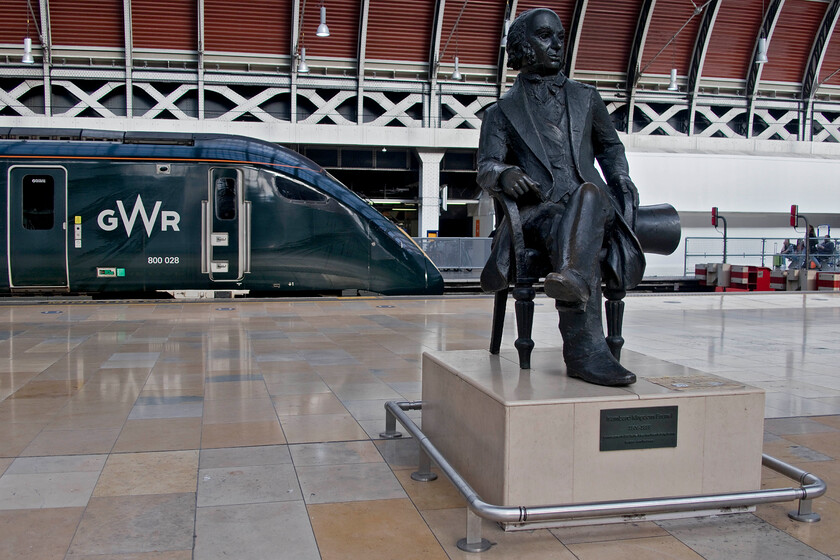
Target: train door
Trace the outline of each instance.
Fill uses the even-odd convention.
[[[65,169],[60,167],[13,167],[9,170],[8,185],[7,241],[10,281],[11,287],[64,287],[68,286],[66,217],[67,207],[67,174]]]
[[[244,200],[243,173],[237,168],[214,168],[210,170],[208,200],[203,201],[203,237],[202,242],[203,272],[208,273],[211,280],[219,282],[234,282],[242,280],[245,273],[249,272],[250,260],[249,236],[250,232],[250,203]]]

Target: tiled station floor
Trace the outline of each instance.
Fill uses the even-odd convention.
[[[823,521],[802,525],[786,518],[794,502],[759,506],[754,514],[506,533],[484,521],[483,536],[498,544],[483,554],[463,554],[454,544],[465,535],[465,504],[445,479],[420,484],[409,477],[418,464],[413,440],[381,440],[384,401],[421,398],[421,354],[426,350],[482,349],[487,347],[492,299],[487,297],[398,298],[130,303],[0,303],[0,558],[112,560],[261,559],[435,559],[456,558],[567,559],[840,559],[840,294],[629,295],[625,317],[626,348],[766,389],[765,452],[826,479],[829,491],[813,504]],[[538,297],[534,336],[539,347],[560,347],[552,301]],[[764,486],[797,485],[765,469]],[[514,339],[510,304],[505,345]]]

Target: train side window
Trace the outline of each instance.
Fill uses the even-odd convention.
[[[51,230],[54,225],[54,181],[52,176],[46,175],[25,175],[23,179],[22,192],[22,220],[24,228],[30,230]]]
[[[237,203],[236,180],[231,177],[223,177],[216,180],[215,185],[215,210],[217,219],[222,220],[235,220],[237,216]]]
[[[313,188],[290,180],[282,176],[275,176],[275,186],[278,193],[283,197],[289,200],[302,202],[323,203],[327,202],[327,197],[322,193]]]

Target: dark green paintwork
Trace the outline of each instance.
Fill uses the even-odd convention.
[[[441,294],[444,283],[437,269],[405,233],[312,162],[295,153],[272,144],[234,136],[195,135],[192,145],[110,142],[29,140],[0,140],[0,164],[3,180],[48,169],[67,175],[67,230],[57,242],[54,231],[50,241],[24,241],[19,222],[3,220],[3,235],[12,247],[24,249],[12,252],[13,288],[47,286],[46,273],[56,268],[66,238],[69,286],[64,289],[74,292],[104,292],[166,290],[247,290],[277,293],[364,290],[386,294]],[[234,222],[217,219],[213,186],[216,179],[233,178],[239,186],[237,214]],[[228,271],[202,271],[202,239],[211,231],[228,235],[228,246],[205,244],[211,261],[228,262]],[[8,256],[1,261],[0,290],[9,290]],[[247,252],[251,272],[240,274],[238,256]],[[74,221],[81,221],[81,248],[75,246]],[[202,211],[209,226],[202,235]],[[65,217],[58,214],[56,227],[61,227]],[[5,229],[11,223],[10,237]]]

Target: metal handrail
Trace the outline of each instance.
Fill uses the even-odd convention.
[[[716,245],[723,243],[723,239],[716,237],[700,237],[690,236],[685,238],[685,245],[683,269],[685,275],[690,276],[693,272],[693,267],[699,258],[705,259],[709,262],[726,262],[737,265],[771,266],[773,257],[782,257],[789,261],[794,257],[800,260],[799,265],[814,258],[836,262],[840,257],[840,238],[831,238],[835,245],[835,251],[831,254],[810,254],[809,249],[799,253],[782,254],[778,250],[783,238],[771,237],[728,237],[728,246],[710,247],[706,250],[693,251],[693,244],[706,242]],[[751,250],[743,250],[745,244],[749,246]],[[740,262],[731,262],[735,259]]]
[[[538,521],[552,521],[572,518],[596,518],[617,515],[629,516],[671,512],[698,511],[719,508],[747,507],[765,503],[798,500],[809,501],[804,507],[801,503],[797,516],[789,514],[793,518],[801,521],[819,521],[819,515],[810,511],[810,500],[823,495],[828,487],[821,478],[762,453],[762,465],[801,483],[799,488],[768,489],[723,494],[534,506],[499,506],[485,502],[444,457],[420,429],[403,411],[422,409],[422,401],[390,401],[386,403],[386,437],[395,437],[395,424],[389,416],[390,414],[415,438],[425,454],[437,464],[467,502],[469,509],[479,517],[500,523],[529,523]],[[468,551],[481,551],[483,548],[476,548],[476,543],[481,543],[480,532],[478,538],[469,534],[471,528],[469,522],[466,543],[459,543],[459,547]],[[461,544],[473,545],[472,548],[461,547]]]

